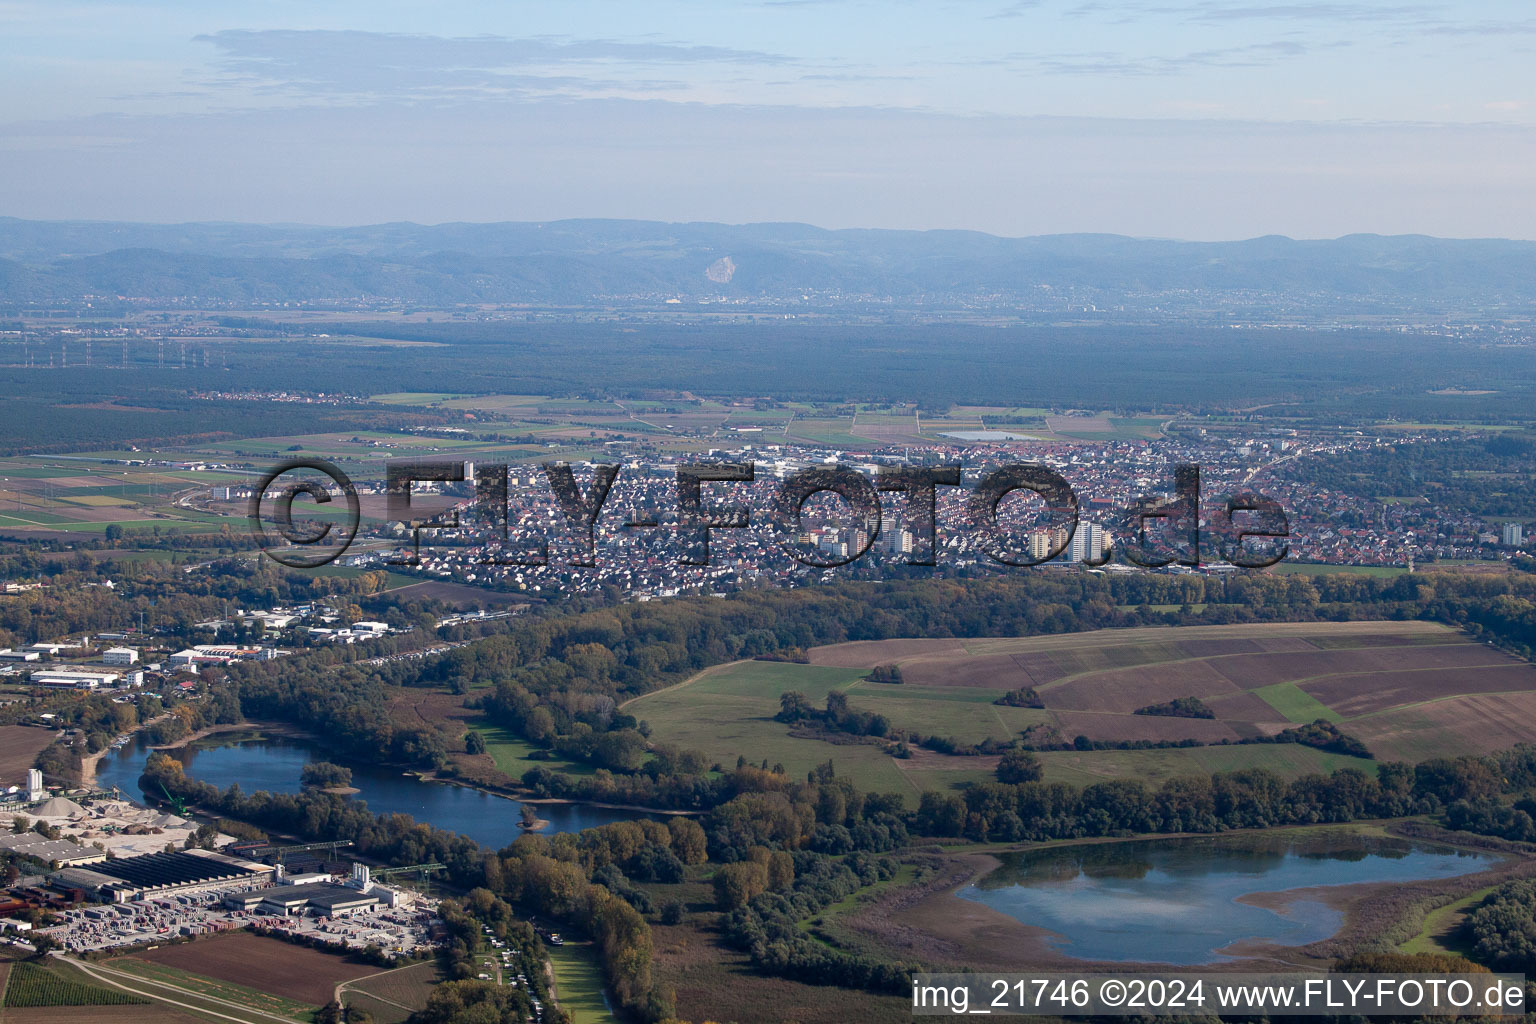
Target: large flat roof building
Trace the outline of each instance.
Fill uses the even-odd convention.
[[[0,850],[28,857],[46,863],[66,867],[98,863],[106,860],[108,856],[103,851],[67,840],[50,840],[32,832],[18,834],[0,834]]]
[[[273,869],[269,866],[199,850],[193,850],[105,860],[91,866],[88,875],[107,877],[108,882],[87,887],[67,878],[61,879],[82,888],[96,888],[102,898],[122,902],[170,893],[210,888],[245,882],[258,882],[271,875]]]
[[[228,908],[282,915],[303,914],[307,909],[329,917],[340,917],[371,909],[381,902],[379,895],[348,886],[325,882],[276,886],[248,890],[225,897],[224,904]]]
[[[30,682],[35,685],[64,688],[93,689],[114,684],[119,679],[120,673],[112,671],[59,670],[42,670],[31,673]]]

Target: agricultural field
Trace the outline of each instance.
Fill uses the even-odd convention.
[[[812,406],[766,408],[681,397],[670,400],[623,399],[610,401],[554,398],[547,396],[520,394],[461,395],[404,392],[375,395],[372,400],[386,405],[415,405],[463,412],[488,429],[515,436],[533,435],[540,441],[600,441],[612,438],[642,436],[666,450],[671,442],[682,442],[676,450],[695,450],[688,440],[733,436],[737,431],[781,433],[797,415],[814,411]],[[522,450],[523,457],[548,457],[552,452],[542,444]],[[867,446],[869,441],[854,439],[856,446]],[[462,442],[468,447],[479,442]]]
[[[33,767],[36,756],[59,735],[51,730],[22,726],[0,726],[0,781],[8,785],[23,783],[27,770]]]
[[[577,461],[604,457],[604,441],[643,439],[656,459],[698,453],[723,440],[741,441],[759,435],[859,452],[886,445],[925,445],[952,435],[993,429],[1058,441],[1157,437],[1161,423],[1154,419],[1052,414],[1040,408],[958,407],[948,415],[922,415],[911,405],[837,405],[800,402],[761,407],[755,402],[728,403],[683,396],[669,399],[581,400],[522,394],[469,396],[444,392],[392,392],[372,396],[379,409],[421,407],[464,415],[463,436],[443,436],[372,427],[344,428],[322,432],[260,433],[155,447],[89,450],[68,455],[0,457],[0,532],[33,537],[66,534],[100,535],[113,525],[128,530],[217,534],[222,527],[244,528],[246,501],[216,498],[214,488],[250,482],[263,468],[292,457],[325,458],[360,480],[379,478],[385,459],[444,457],[523,464],[555,458]],[[369,522],[384,519],[382,495],[364,495],[362,514]],[[230,467],[204,470],[128,464],[141,461],[210,463]],[[336,518],[340,509],[310,511],[315,518]]]
[[[446,977],[437,961],[430,961],[373,975],[356,981],[344,983],[342,987],[343,1002],[349,1008],[361,1009],[371,1013],[377,1024],[402,1024],[413,1013],[425,1007],[433,987]]]
[[[101,453],[100,457],[16,457],[0,459],[0,530],[28,534],[53,532],[100,534],[113,524],[128,530],[159,530],[163,532],[216,532],[222,522],[176,504],[178,496],[244,479],[244,474],[221,472],[179,472],[160,467],[113,465],[104,459],[145,456]]]
[[[846,693],[854,709],[884,714],[895,728],[951,737],[965,743],[1011,738],[1032,727],[1054,731],[1066,743],[1081,735],[1101,742],[1198,740],[1206,746],[1170,749],[1044,752],[1047,778],[1081,784],[1119,776],[1148,779],[1263,765],[1289,777],[1371,762],[1292,744],[1237,744],[1322,718],[1361,740],[1380,759],[1415,760],[1495,750],[1530,739],[1524,724],[1536,713],[1536,668],[1445,627],[1421,622],[1355,622],[1144,628],[1025,638],[911,639],[848,643],[813,649],[808,664],[745,662],[710,669],[685,684],[631,701],[625,709],[650,723],[657,739],[703,750],[721,763],[768,758],[797,775],[826,760],[865,788],[911,794],[990,776],[992,758],[947,756],[917,749],[909,759],[890,758],[879,745],[790,735],[789,727],[773,720],[782,693],[797,689],[819,705],[833,689]],[[1196,696],[1216,715],[1209,720],[1134,714],[1139,707]],[[1044,708],[1001,707],[993,702],[1015,688],[1034,688]],[[868,670],[889,663],[901,667],[902,684],[874,683]]]
[[[1372,761],[1295,744],[1240,745],[1141,750],[1056,751],[1041,753],[1046,780],[1082,786],[1117,778],[1137,778],[1155,787],[1169,778],[1251,768],[1266,768],[1290,779],[1310,774],[1326,774],[1346,767],[1373,773]]]
[[[388,405],[419,406],[432,406],[442,404],[457,397],[450,393],[432,392],[394,392],[390,393],[376,394],[369,397],[371,401]]]
[[[3,996],[0,1000],[0,1006],[8,1008],[88,1007],[135,1005],[149,1003],[148,999],[95,985],[75,976],[73,971],[64,966],[21,961],[9,964],[9,970],[3,977]]]
[[[1156,417],[1122,418],[1106,415],[1049,415],[1045,416],[1046,425],[1051,434],[1059,438],[1092,441],[1132,439],[1155,439],[1161,436],[1161,430],[1164,420]]]
[[[790,441],[857,450],[874,446],[875,442],[855,432],[860,429],[856,423],[856,417],[840,417],[799,416],[789,422],[785,432]]]
[[[708,669],[688,682],[626,703],[623,710],[649,722],[656,740],[703,751],[709,759],[725,766],[734,765],[739,755],[784,765],[788,772],[801,777],[812,768],[832,758],[839,774],[853,779],[863,790],[902,793],[910,797],[919,792],[892,759],[876,746],[861,744],[833,746],[818,739],[789,736],[788,727],[771,719],[779,708],[779,694],[796,688],[820,702],[831,689],[846,690],[867,675],[867,670],[764,662],[742,662]]]
[[[260,993],[273,994],[271,998],[308,1007],[321,1006],[331,1001],[336,985],[379,973],[378,968],[349,958],[245,932],[237,932],[200,939],[192,943],[170,945],[111,962],[137,974],[155,966],[169,968],[208,987],[208,994],[221,983]]]
[[[20,1008],[0,1009],[0,1020],[5,1024],[211,1024],[228,1024],[217,1019],[198,1015],[161,1003],[147,1002],[129,1005]],[[255,1021],[250,1024],[263,1024]]]
[[[313,1018],[314,1004],[289,998],[286,986],[282,993],[263,990],[131,956],[108,960],[100,969],[128,986],[151,992],[171,1000],[188,1000],[202,1006],[205,1000],[212,1001],[208,1005],[228,1003],[307,1024]]]

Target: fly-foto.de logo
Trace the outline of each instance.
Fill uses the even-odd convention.
[[[847,465],[813,466],[785,476],[762,508],[730,497],[730,489],[758,481],[754,462],[695,462],[676,467],[672,508],[624,516],[623,530],[671,532],[678,566],[709,566],[712,532],[766,527],[776,549],[804,565],[826,570],[862,559],[886,528],[902,530],[905,565],[937,565],[938,497],[946,489],[963,487],[961,465],[879,466],[873,476]],[[1112,555],[1099,545],[1075,560],[1094,566],[1118,556],[1137,567],[1195,566],[1216,559],[1241,568],[1264,568],[1286,558],[1290,522],[1278,502],[1252,490],[1203,501],[1199,466],[1182,464],[1173,467],[1171,492],[1139,497],[1116,514]],[[407,549],[386,561],[406,565],[419,564],[423,533],[474,545],[479,564],[509,566],[550,565],[550,537],[513,526],[509,465],[477,463],[468,475],[466,461],[399,461],[386,462],[381,530],[407,533]],[[983,471],[963,496],[961,524],[973,548],[998,565],[1025,567],[1055,561],[1071,549],[1079,528],[1079,500],[1070,483],[1052,466],[1033,463],[1010,463]],[[268,556],[292,568],[317,568],[337,559],[355,542],[363,522],[358,488],[337,466],[324,460],[302,459],[283,463],[266,472],[252,492],[248,509],[252,535]],[[570,463],[554,461],[539,466],[569,542],[566,566],[597,566],[596,528],[624,467],[595,463],[583,484]],[[847,541],[831,550],[807,547],[807,503],[824,494],[836,501]],[[413,503],[415,484],[465,487],[472,483],[474,495],[444,510],[428,511]],[[1028,495],[1040,512],[1025,528],[999,512],[1012,495]],[[894,513],[883,508],[881,494],[893,495]]]

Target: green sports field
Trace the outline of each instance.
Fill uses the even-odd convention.
[[[608,1009],[604,996],[604,980],[595,949],[589,944],[567,942],[564,946],[548,946],[548,954],[555,977],[559,1007],[569,1016],[572,1024],[613,1024],[616,1019]]]

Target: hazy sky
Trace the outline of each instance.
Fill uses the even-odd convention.
[[[612,217],[739,222],[794,219],[830,227],[968,228],[1015,235],[1089,230],[1214,240],[1277,233],[1311,238],[1360,231],[1536,238],[1536,6],[1528,0],[1444,3],[1169,0],[1119,4],[1077,0],[871,0],[432,2],[0,0],[0,216],[340,223]]]

